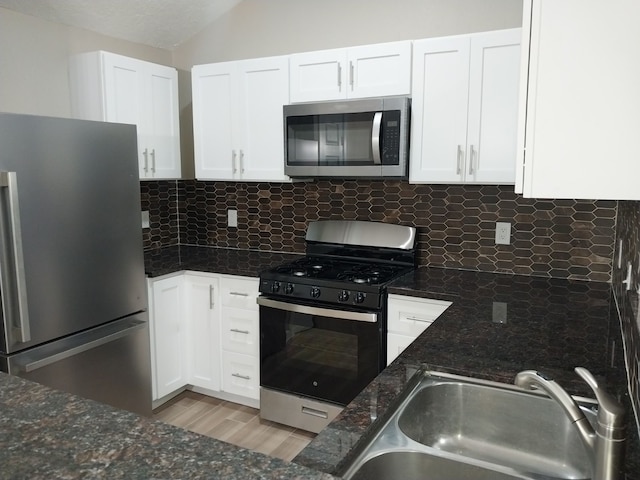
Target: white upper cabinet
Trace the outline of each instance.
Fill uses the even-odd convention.
[[[179,129],[178,81],[176,69],[106,52],[101,51],[82,54],[72,57],[70,64],[70,76],[72,107],[72,114],[75,118],[133,124],[137,126],[138,140],[139,175],[141,179],[161,179],[180,178],[181,172]]]
[[[522,67],[523,75],[528,71],[528,81],[523,82],[519,152],[520,165],[516,191],[527,197],[546,198],[609,199],[640,200],[640,161],[634,141],[640,131],[640,31],[637,20],[640,16],[640,3],[636,0],[528,0],[524,2],[523,41],[525,56]]]
[[[412,107],[410,183],[450,183],[513,184],[515,180],[516,146],[517,135],[521,29],[510,29],[467,35],[427,39],[414,42],[413,52]]]
[[[290,181],[284,173],[283,106],[288,103],[289,95],[288,57],[284,56],[194,66],[192,70],[195,162],[196,178],[203,180]]]
[[[340,49],[326,50],[290,55],[290,99],[291,103],[397,95],[406,95],[410,93],[411,41],[395,42]]]

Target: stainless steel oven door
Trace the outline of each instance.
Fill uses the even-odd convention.
[[[345,406],[385,367],[381,362],[384,358],[383,327],[382,314],[378,312],[328,308],[298,303],[291,303],[262,296],[257,299],[260,306],[260,372],[261,386],[279,391],[308,397]]]

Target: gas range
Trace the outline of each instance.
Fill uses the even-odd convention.
[[[386,286],[394,279],[413,269],[415,265],[415,228],[374,222],[344,221],[320,221],[310,223],[306,233],[307,255],[293,262],[260,273],[260,295],[257,300],[260,310],[260,414],[262,418],[318,433],[386,366]]]
[[[382,307],[387,284],[413,269],[415,264],[415,228],[371,222],[339,221],[323,221],[310,224],[307,234],[307,256],[261,273],[260,278],[260,292],[266,295],[313,302],[323,304],[378,309]]]

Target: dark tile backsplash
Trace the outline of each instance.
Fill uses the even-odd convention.
[[[323,219],[345,219],[379,221],[416,226],[419,233],[419,264],[484,271],[609,282],[611,277],[616,211],[616,201],[535,200],[515,195],[510,186],[464,186],[414,185],[401,181],[342,181],[338,180],[284,184],[186,181],[142,181],[143,209],[149,209],[152,227],[145,236],[145,249],[174,243],[303,253],[305,248],[304,237],[308,221]],[[512,222],[512,244],[494,245],[495,221]],[[238,228],[227,227],[227,209],[238,209]]]
[[[323,219],[346,219],[380,221],[416,226],[419,233],[419,264],[490,272],[608,282],[612,282],[624,334],[625,352],[632,404],[640,412],[640,348],[638,284],[640,280],[640,202],[549,200],[526,199],[513,193],[513,187],[413,185],[399,181],[323,181],[288,184],[206,182],[191,180],[141,182],[142,210],[149,210],[151,227],[144,232],[144,249],[180,244],[205,245],[243,249],[304,253],[304,237],[308,221]],[[496,221],[512,222],[512,244],[495,246],[494,234]],[[238,209],[238,228],[227,227],[227,209]],[[626,279],[627,261],[632,265],[632,289],[628,291],[622,281]]]

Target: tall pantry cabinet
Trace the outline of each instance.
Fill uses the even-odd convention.
[[[73,56],[70,61],[70,76],[72,107],[72,115],[76,118],[91,120],[132,124],[137,125],[139,173],[141,179],[172,179],[181,177],[181,163],[180,152],[178,86],[177,69],[103,51],[96,51]]]

